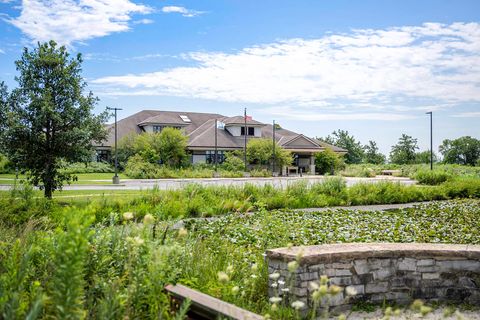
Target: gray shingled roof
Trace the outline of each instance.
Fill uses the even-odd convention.
[[[244,125],[244,116],[227,117],[217,114],[186,112],[144,110],[118,121],[117,125],[118,129],[118,138],[119,140],[131,133],[135,133],[139,134],[143,132],[142,126],[146,124],[161,124],[182,125],[186,134],[189,138],[189,148],[196,149],[204,149],[213,148],[215,144],[215,119],[228,125],[235,124]],[[346,150],[328,144],[322,141],[306,137],[300,134],[282,128],[276,130],[276,142],[287,149],[323,150],[326,146],[337,152],[346,152]],[[217,134],[217,146],[221,149],[241,149],[244,145],[244,136],[240,137],[234,137],[226,130],[218,129]],[[266,124],[253,120],[248,120],[246,125],[262,125],[262,138],[271,138],[273,126],[270,124]],[[114,146],[114,136],[113,123],[107,126],[110,131],[108,138],[102,145],[107,146]],[[184,122],[179,115],[185,115],[192,121],[189,123]],[[295,141],[303,141],[303,145],[295,144]],[[252,139],[250,136],[246,139]]]

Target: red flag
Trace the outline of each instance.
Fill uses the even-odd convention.
[[[246,115],[245,118],[246,121],[252,121],[253,120],[252,116],[250,116]]]

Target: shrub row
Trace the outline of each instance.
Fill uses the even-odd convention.
[[[359,183],[347,188],[345,181],[338,177],[327,178],[322,182],[309,185],[304,182],[298,182],[288,185],[285,189],[276,188],[271,185],[259,186],[248,184],[242,187],[228,186],[203,186],[195,184],[191,184],[182,189],[176,190],[161,190],[155,189],[144,192],[133,199],[107,198],[94,202],[97,221],[103,221],[111,212],[126,211],[133,211],[138,218],[142,218],[146,213],[150,213],[161,219],[171,219],[214,216],[232,212],[246,212],[263,208],[268,209],[299,208],[353,205],[387,204],[434,200],[441,200],[459,198],[480,198],[480,179],[466,178],[451,180],[437,186],[426,186],[406,185],[395,182],[384,181],[376,183]],[[27,221],[31,216],[42,216],[54,211],[55,202],[51,203],[42,199],[33,199],[29,196],[15,196],[0,198],[0,207],[4,208],[0,213],[0,219],[8,223],[17,224]],[[13,202],[12,197],[17,198]]]

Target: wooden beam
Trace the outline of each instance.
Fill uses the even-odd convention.
[[[188,298],[191,302],[190,310],[189,312],[206,319],[216,319],[220,316],[226,317],[237,320],[261,320],[264,318],[259,315],[238,307],[234,305],[192,289],[180,284],[175,285],[168,285],[164,288],[175,298],[182,301]]]

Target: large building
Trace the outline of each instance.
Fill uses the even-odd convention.
[[[217,129],[217,148],[219,156],[219,162],[223,161],[225,152],[236,150],[243,150],[246,134],[247,139],[264,138],[273,139],[273,125],[259,122],[247,117],[246,126],[244,116],[228,117],[218,114],[148,110],[144,110],[132,115],[117,122],[118,141],[132,133],[140,134],[144,132],[159,132],[166,127],[172,127],[180,129],[189,137],[188,148],[192,164],[203,163],[212,163],[214,159],[216,122],[222,124],[221,128]],[[276,128],[275,133],[275,138],[278,145],[292,152],[294,159],[292,166],[305,172],[311,172],[315,171],[314,154],[329,148],[338,153],[345,154],[346,150],[283,128]],[[96,146],[98,160],[108,160],[115,141],[113,124],[108,126],[109,135],[106,141]]]

